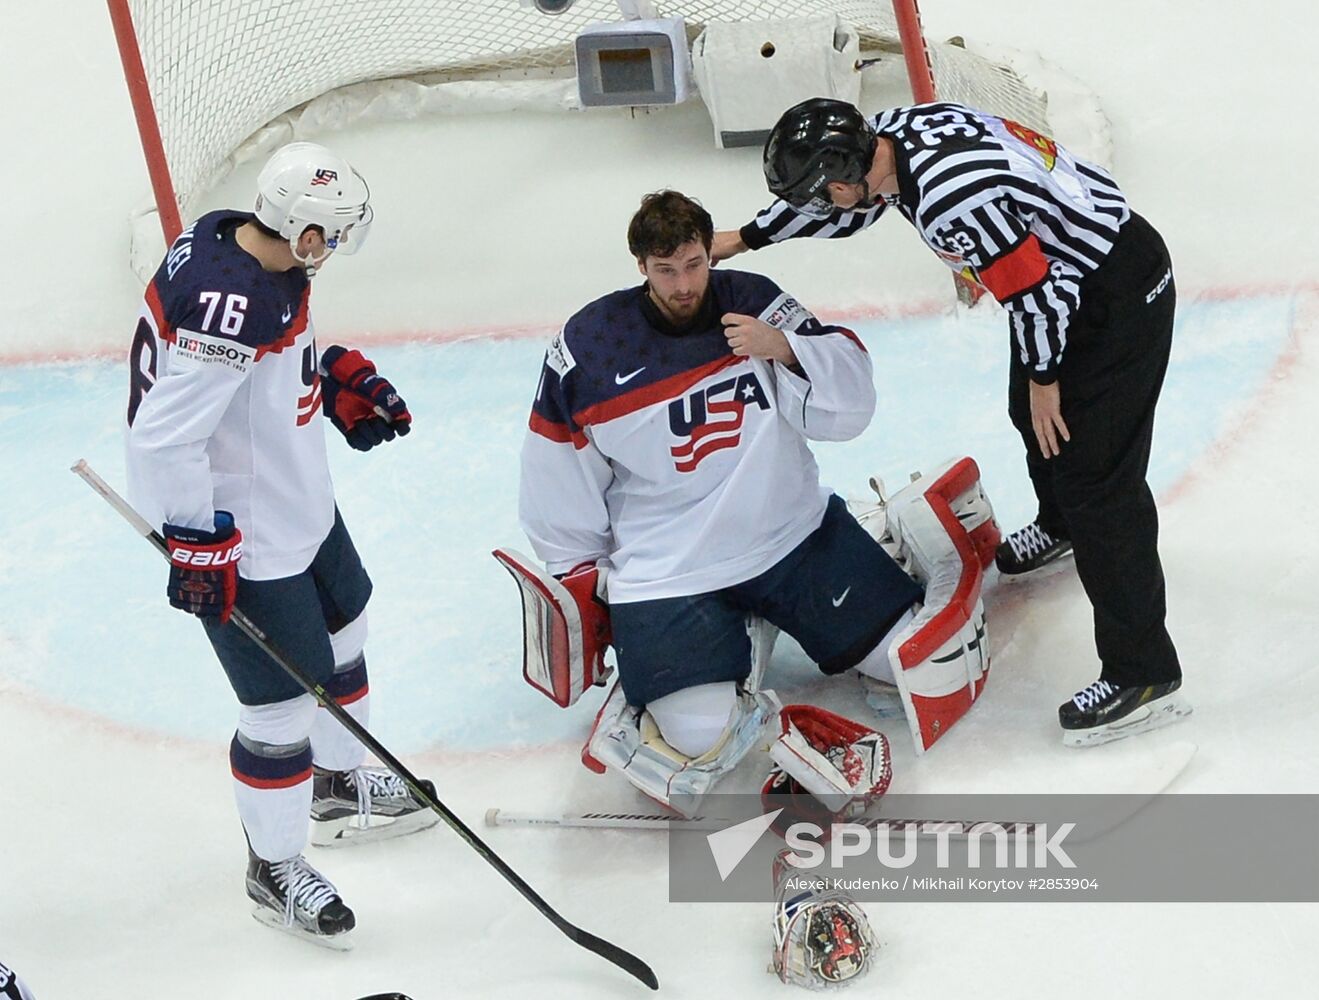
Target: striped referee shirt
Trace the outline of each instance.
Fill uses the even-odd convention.
[[[1075,157],[1051,139],[1021,124],[953,103],[941,102],[887,110],[871,119],[877,133],[893,142],[899,190],[865,209],[835,211],[827,218],[811,218],[778,199],[739,231],[749,249],[797,237],[843,238],[867,228],[893,206],[915,226],[925,243],[954,270],[985,287],[1008,311],[1021,363],[1040,384],[1053,383],[1067,343],[1068,324],[1080,305],[1080,282],[1103,262],[1131,211],[1112,177],[1103,168]]]

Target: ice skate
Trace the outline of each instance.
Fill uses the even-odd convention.
[[[905,718],[905,711],[900,692],[896,685],[858,672],[857,675],[866,704],[879,719]]]
[[[356,924],[354,914],[344,903],[333,885],[301,856],[278,862],[268,862],[249,852],[249,863],[246,880],[247,895],[257,904],[252,914],[259,922],[332,949],[347,950],[352,947],[350,933]]]
[[[351,771],[314,770],[310,841],[313,845],[321,847],[341,846],[395,838],[431,827],[439,821],[439,815],[413,797],[402,780],[383,768],[361,767]],[[428,782],[422,782],[428,793],[434,797],[434,787]]]
[[[1074,747],[1100,745],[1170,724],[1191,714],[1192,706],[1177,693],[1181,683],[1180,679],[1169,683],[1145,686],[1119,687],[1102,680],[1092,683],[1059,708],[1059,720],[1064,732],[1064,745]]]
[[[1038,521],[1010,534],[998,547],[995,554],[995,562],[1003,581],[1015,582],[1046,575],[1061,568],[1060,563],[1072,554],[1072,543],[1067,539],[1054,537],[1039,526]]]

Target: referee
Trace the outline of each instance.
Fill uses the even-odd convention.
[[[739,230],[716,233],[712,255],[717,260],[796,237],[837,238],[852,236],[893,209],[914,225],[926,244],[952,268],[987,289],[1008,312],[1013,346],[1008,413],[1022,437],[1039,510],[1035,522],[1009,535],[996,554],[1004,578],[1022,578],[1071,554],[1093,610],[1101,676],[1058,709],[1067,745],[1095,745],[1171,722],[1191,711],[1179,694],[1182,670],[1166,624],[1165,582],[1157,550],[1157,510],[1146,479],[1156,405],[1169,359],[1176,298],[1171,261],[1159,233],[1131,209],[1111,176],[1027,126],[946,101],[892,109],[869,119],[847,102],[813,98],[786,111],[772,131],[764,150],[764,177],[777,200]]]

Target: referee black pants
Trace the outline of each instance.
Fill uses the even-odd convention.
[[[1094,610],[1095,638],[1104,680],[1122,687],[1161,683],[1181,677],[1177,654],[1166,628],[1165,580],[1157,550],[1158,519],[1154,499],[1146,480],[1157,403],[1168,364],[1175,308],[1175,289],[1168,252],[1158,232],[1134,213],[1121,229],[1112,250],[1099,269],[1081,283],[1081,309],[1071,322],[1059,377],[1062,415],[1072,438],[1053,459],[1044,460],[1031,424],[1028,373],[1014,361],[1009,388],[1009,413],[1026,446],[1028,470],[1039,502],[1038,524],[1049,533],[1072,541],[1078,575]]]

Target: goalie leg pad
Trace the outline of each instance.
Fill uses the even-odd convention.
[[[986,559],[992,559],[991,540],[997,545],[998,531],[989,502],[980,486],[978,468],[970,458],[949,462],[900,490],[886,503],[885,533],[899,551],[899,562],[925,589],[924,602],[911,623],[894,638],[889,650],[889,659],[918,755],[929,749],[971,706],[981,693],[989,668],[987,629],[980,595]]]
[[[629,705],[620,685],[616,683],[597,719],[583,756],[603,769],[615,769],[644,794],[688,817],[697,813],[701,799],[755,747],[762,743],[767,723],[777,717],[781,705],[772,690],[750,694],[740,688],[735,691],[734,710],[711,750],[694,758],[675,750],[663,737],[658,724],[647,710]]]
[[[977,599],[971,619],[926,658],[909,667],[904,667],[897,644],[890,649],[890,656],[898,688],[918,755],[927,750],[967,713],[981,694],[989,672],[988,633],[982,603]],[[929,644],[920,634],[922,627],[942,632],[933,616],[922,625],[919,616],[902,645],[920,649]]]

